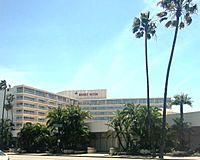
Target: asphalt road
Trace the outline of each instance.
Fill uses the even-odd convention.
[[[85,156],[87,155],[73,156],[54,156],[36,155],[21,155],[11,154],[10,156],[9,154],[10,160],[125,160],[142,160],[149,159],[154,160],[150,158],[146,158],[130,157],[131,158],[125,157],[119,157],[121,158],[114,157],[114,158],[103,155],[93,155]],[[181,160],[187,159],[188,160],[200,160],[200,157],[165,157],[165,159],[172,160],[172,159]],[[158,160],[158,158],[154,159],[156,160],[156,159]]]
[[[23,155],[9,155],[10,159],[13,160],[113,160],[111,159],[118,160],[122,160],[125,158],[110,158],[94,157],[80,157],[74,156],[76,157],[68,156],[69,157],[61,156],[39,156]],[[126,160],[133,160],[133,159],[127,159],[126,157]],[[137,160],[135,158],[134,160]]]

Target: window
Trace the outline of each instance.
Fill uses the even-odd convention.
[[[112,120],[112,117],[93,117],[89,120]]]
[[[22,127],[22,123],[16,123],[16,127]]]
[[[114,112],[89,112],[93,115],[114,115]]]
[[[24,116],[24,120],[29,121],[34,121],[34,119],[35,118],[31,117]]]
[[[23,93],[23,87],[18,87],[17,89],[17,93]]]
[[[16,116],[16,120],[22,120],[22,116]]]
[[[56,99],[56,95],[50,94],[49,92],[48,97],[51,99]]]
[[[25,93],[34,94],[34,90],[29,88],[24,88],[24,91]]]
[[[16,96],[16,99],[19,100],[23,100],[23,96]]]
[[[93,107],[81,107],[82,110],[90,111],[91,110],[115,110],[113,111],[117,110],[120,110],[124,108],[124,106],[93,106],[95,107],[91,106]]]
[[[146,102],[147,104],[146,99],[140,99],[139,102],[139,104],[146,104]]]
[[[16,114],[22,113],[22,110],[16,110]]]
[[[35,101],[35,99],[27,96],[24,96],[24,100],[33,101]]]
[[[39,115],[45,116],[46,114],[43,112],[38,112],[38,116]]]
[[[38,102],[43,103],[47,103],[47,101],[42,99],[38,99]]]
[[[24,107],[36,108],[36,106],[32,104],[24,103]]]
[[[38,121],[41,122],[45,122],[45,119],[43,118],[39,118]]]
[[[34,116],[35,112],[34,111],[26,110],[24,110],[24,114],[31,114],[32,115],[33,114]]]
[[[17,107],[23,107],[23,103],[17,103]]]
[[[43,110],[47,110],[47,107],[45,106],[38,106],[38,108]]]
[[[58,96],[58,100],[61,101],[66,102],[66,98],[64,97]]]
[[[40,91],[36,91],[35,94],[42,97],[46,97],[47,95],[48,94]]]
[[[53,102],[49,102],[50,105],[55,105],[57,103]]]

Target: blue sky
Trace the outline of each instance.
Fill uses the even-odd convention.
[[[0,79],[6,79],[12,86],[21,84],[25,84],[53,92],[75,89],[90,89],[107,88],[109,98],[137,98],[146,96],[146,86],[144,58],[144,39],[136,39],[132,33],[131,28],[134,16],[139,16],[139,12],[148,10],[152,11],[152,18],[156,18],[154,15],[158,10],[155,4],[158,1],[152,0],[128,0],[126,1],[116,0],[33,0],[0,0],[0,54],[1,58],[0,69]],[[182,92],[187,94],[193,98],[193,108],[186,107],[184,111],[191,111],[200,110],[200,102],[199,93],[200,85],[199,81],[200,77],[200,55],[199,34],[200,18],[194,14],[192,25],[180,31],[179,33],[170,75],[168,96],[173,96]],[[165,29],[162,24],[158,24],[158,29],[155,37],[149,41],[149,59],[150,81],[150,97],[163,97],[164,83],[170,48],[173,36],[173,29]],[[194,1],[200,6],[200,0]]]

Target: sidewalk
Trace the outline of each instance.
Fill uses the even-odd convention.
[[[111,156],[108,154],[96,153],[92,153],[94,154],[80,154],[68,155],[66,156],[79,157],[92,157],[96,158],[94,157],[103,158],[115,158],[130,159],[139,159],[143,160],[148,159],[155,160],[153,159],[158,160],[160,159],[158,157],[154,158],[146,156],[140,156],[124,155],[117,155]],[[178,157],[164,156],[164,159],[170,160],[174,159],[181,160],[187,159],[188,160],[200,160],[200,157]]]
[[[57,154],[41,153],[22,153],[18,154],[18,153],[9,152],[6,154],[11,155],[18,155],[41,156],[55,156],[72,157],[80,157],[97,158],[113,158],[113,159],[115,158],[128,159],[143,160],[148,159],[155,160],[159,160],[159,158],[158,157],[154,158],[146,156],[140,156],[124,155],[118,155],[110,156],[109,154],[103,153],[93,153],[77,154]],[[178,160],[185,160],[183,159],[190,160],[200,160],[200,157],[178,157],[164,156],[164,159],[169,160],[175,159]]]

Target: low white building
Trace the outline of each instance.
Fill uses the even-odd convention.
[[[189,144],[189,147],[192,149],[198,149],[196,150],[200,151],[200,111],[196,111],[198,112],[192,112],[184,113],[184,122],[189,122],[191,124],[191,128],[190,129],[191,133],[186,135],[185,134],[185,139],[188,140]],[[172,125],[173,123],[173,119],[178,118],[180,118],[180,114],[178,112],[177,114],[173,114],[167,115],[167,123],[168,121],[169,125]]]

